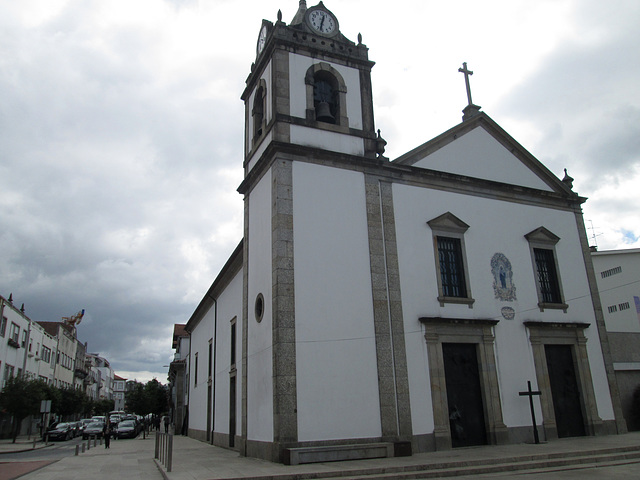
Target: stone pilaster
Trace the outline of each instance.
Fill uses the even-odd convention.
[[[412,435],[412,427],[408,377],[399,274],[392,191],[391,184],[379,181],[377,177],[365,175],[365,186],[374,318],[379,386],[380,414],[383,439],[410,440]]]
[[[293,230],[292,161],[277,158],[273,165],[272,176],[272,277],[273,281],[272,310],[273,361],[273,403],[274,425],[274,453],[280,457],[282,450],[286,445],[297,441],[297,410],[295,320],[293,242]]]

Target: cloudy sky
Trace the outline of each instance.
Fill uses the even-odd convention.
[[[280,8],[287,23],[296,13],[299,0],[0,0],[0,294],[24,305],[31,319],[54,321],[86,308],[78,335],[94,351],[109,359],[118,375],[144,382],[154,377],[165,383],[170,358],[173,323],[185,323],[242,236],[242,197],[235,191],[242,179],[244,108],[240,98],[253,59],[261,19],[276,20]],[[640,248],[640,3],[636,0],[462,0],[445,2],[428,0],[327,0],[325,5],[337,15],[342,33],[354,41],[361,32],[376,65],[372,74],[376,126],[388,142],[386,154],[392,159],[459,123],[466,98],[463,76],[457,70],[465,61],[474,73],[471,79],[473,101],[560,178],[565,167],[574,179],[574,190],[589,199],[584,208],[586,224],[599,249]]]

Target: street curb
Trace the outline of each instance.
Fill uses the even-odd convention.
[[[26,452],[42,449],[52,446],[54,444],[47,444],[45,445],[41,445],[37,446],[34,448],[32,447],[19,449],[5,450],[1,450],[0,448],[0,455],[7,454],[23,453]]]

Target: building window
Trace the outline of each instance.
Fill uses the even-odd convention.
[[[27,340],[27,336],[28,334],[27,330],[23,330],[22,335],[22,341],[21,345],[23,349],[24,348],[26,347]]]
[[[231,369],[235,369],[236,359],[236,323],[235,318],[232,320],[231,327],[230,351],[230,357]]]
[[[18,343],[19,339],[20,327],[16,324],[12,322],[11,330],[11,334],[10,338],[15,342]]]
[[[42,347],[42,352],[41,357],[42,355],[42,359],[45,363],[49,363],[51,360],[51,349],[45,346]]]
[[[194,358],[194,387],[197,387],[198,381],[198,352],[196,352]]]
[[[608,313],[613,313],[617,312],[617,306],[615,305],[613,305],[608,307]]]
[[[2,321],[0,325],[0,336],[5,337],[7,324],[7,317],[2,317]]]
[[[561,309],[566,312],[569,306],[564,303],[560,277],[555,250],[556,245],[561,239],[544,227],[540,227],[524,236],[529,242],[535,276],[536,285],[538,297],[538,306],[542,312],[545,308],[552,309]]]
[[[625,302],[618,305],[620,311],[626,310],[631,308],[629,302]]]
[[[427,222],[432,231],[435,256],[435,261],[438,290],[438,299],[442,307],[446,303],[458,303],[467,304],[471,308],[474,302],[471,296],[465,251],[464,236],[469,226],[451,213],[448,212]]]
[[[212,378],[212,367],[213,359],[212,355],[213,351],[213,339],[209,339],[208,352],[208,380],[210,381]]]
[[[534,248],[534,254],[538,281],[543,303],[561,303],[561,297],[559,287],[558,277],[555,264],[554,252],[550,249]]]
[[[464,275],[464,269],[460,239],[441,236],[436,237],[439,261],[440,274],[443,296],[448,297],[462,297],[466,298],[466,287]]]

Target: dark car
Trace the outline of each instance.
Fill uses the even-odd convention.
[[[84,429],[87,425],[96,421],[96,420],[88,418],[87,418],[80,420],[81,425],[81,429],[84,430]]]
[[[138,433],[138,429],[134,420],[126,420],[120,422],[117,427],[116,434],[117,438],[121,439],[122,438],[135,438]]]
[[[71,423],[58,423],[55,424],[47,430],[46,435],[49,440],[70,440],[75,436],[74,432],[75,424]]]
[[[82,422],[80,421],[76,421],[72,422],[69,422],[72,427],[73,431],[74,437],[78,436],[82,434],[83,426]]]
[[[103,436],[104,426],[104,422],[92,422],[85,426],[82,435],[83,439],[87,439],[91,437],[101,438]]]

